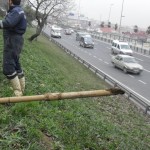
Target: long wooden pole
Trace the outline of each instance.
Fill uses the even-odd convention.
[[[56,100],[71,99],[80,98],[91,97],[108,96],[113,95],[124,94],[124,91],[120,90],[122,89],[115,88],[113,89],[100,90],[86,91],[75,92],[61,93],[49,93],[42,95],[29,96],[13,97],[8,97],[0,98],[0,103],[14,103],[23,102],[40,101],[51,101]]]

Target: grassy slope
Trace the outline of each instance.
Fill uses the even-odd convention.
[[[91,98],[50,102],[39,102],[21,103],[9,105],[0,105],[0,149],[7,150],[15,149],[46,150],[54,149],[75,150],[99,150],[134,149],[139,150],[143,149],[146,150],[150,149],[150,129],[149,118],[143,115],[127,100],[119,96],[113,96],[109,97]],[[25,44],[21,59],[25,74],[26,74],[26,91],[25,95],[43,94],[49,92],[60,92],[75,91],[97,89],[103,89],[108,88],[108,85],[79,63],[73,59],[52,43],[43,37],[41,37],[37,40],[30,44],[26,39]],[[9,86],[11,86],[2,74],[2,69],[0,66],[0,97],[11,96],[12,92]],[[0,37],[0,62],[2,62],[2,37]],[[26,38],[32,33],[31,31],[26,34]]]

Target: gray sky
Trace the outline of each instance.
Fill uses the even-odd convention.
[[[92,18],[103,21],[108,21],[110,9],[110,5],[111,6],[110,21],[113,23],[118,23],[119,25],[120,20],[122,4],[123,0],[75,0],[75,2],[77,5],[77,9],[81,8],[80,9],[80,14],[83,14],[90,18]],[[131,26],[138,25],[138,27],[145,28],[147,28],[150,24],[150,0],[124,0],[123,11],[123,16],[126,16],[122,18],[122,25],[126,25]],[[112,4],[113,4],[112,7],[111,4]]]

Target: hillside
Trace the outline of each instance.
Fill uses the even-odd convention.
[[[150,150],[150,119],[142,114],[132,103],[121,96],[109,96],[111,97],[88,98],[48,102],[40,101],[42,102],[34,102],[0,105],[0,150],[11,150],[16,149],[23,150],[117,150]],[[110,87],[102,80],[85,67],[43,36],[40,36],[37,41],[31,43],[26,39],[32,34],[33,30],[29,29],[25,36],[25,43],[23,52],[21,58],[22,65],[26,76],[26,88],[25,95],[38,95],[50,92],[63,92],[88,90],[105,89]],[[10,87],[9,83],[2,73],[2,33],[0,33],[0,64],[1,62],[0,71],[0,97],[8,97],[13,95],[13,92]]]

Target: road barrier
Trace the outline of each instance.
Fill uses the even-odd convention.
[[[150,114],[150,101],[143,97],[137,93],[136,93],[131,89],[127,87],[115,79],[111,77],[107,74],[100,70],[94,66],[90,64],[86,61],[75,54],[68,49],[64,46],[58,42],[54,39],[50,37],[47,33],[43,32],[43,35],[47,37],[53,42],[57,45],[67,53],[76,59],[81,63],[91,70],[93,72],[100,77],[105,81],[112,86],[116,88],[117,87],[124,91],[126,93],[124,94],[126,98],[132,101],[136,104],[143,110],[145,114]]]
[[[142,42],[144,41],[139,42],[139,40],[133,39],[128,37],[122,36],[116,34],[108,33],[94,33],[90,32],[91,36],[96,39],[98,39],[105,42],[110,43],[112,43],[113,40],[119,40],[123,41],[128,42],[132,50],[135,50],[133,51],[138,52],[146,55],[150,55],[150,42]]]

